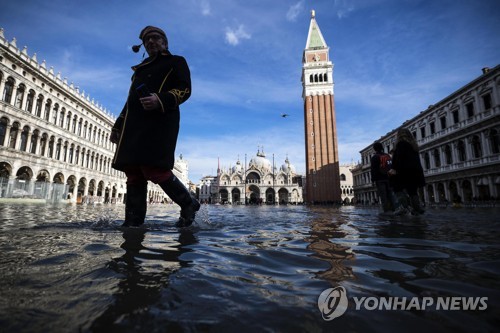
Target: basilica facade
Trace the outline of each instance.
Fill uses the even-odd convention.
[[[269,160],[263,150],[259,149],[256,155],[251,158],[248,164],[245,162],[243,165],[238,158],[234,166],[226,168],[218,166],[217,176],[212,177],[210,176],[202,178],[198,189],[200,201],[205,203],[236,204],[303,204],[303,195],[302,188],[303,180],[302,176],[297,174],[294,166],[287,157],[283,164],[279,167]]]
[[[115,117],[72,83],[61,77],[60,73],[55,74],[52,67],[47,68],[45,61],[39,62],[36,54],[29,56],[26,47],[18,49],[15,38],[10,42],[5,38],[3,29],[0,29],[0,198],[21,198],[54,202],[65,201],[81,203],[122,202],[126,191],[126,178],[124,173],[112,169],[111,165],[116,147],[109,140]],[[187,163],[181,156],[176,162],[174,173],[187,184]],[[164,201],[166,196],[157,185],[149,184],[148,188],[150,201]]]

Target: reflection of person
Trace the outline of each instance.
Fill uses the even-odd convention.
[[[134,72],[126,103],[112,130],[111,141],[117,145],[112,168],[124,171],[127,177],[127,190],[124,226],[138,226],[144,223],[147,205],[147,180],[159,185],[171,199],[181,207],[181,214],[176,226],[183,227],[191,225],[200,206],[198,202],[190,193],[179,179],[172,173],[175,157],[174,157],[179,129],[180,118],[179,105],[187,100],[191,94],[191,85],[190,72],[185,59],[180,56],[172,55],[168,49],[168,42],[165,32],[158,27],[148,26],[141,31],[139,36],[149,56],[133,68]],[[143,89],[136,89],[142,85]],[[133,51],[138,50],[138,45]]]
[[[164,291],[166,282],[171,274],[185,266],[189,263],[181,259],[182,254],[193,250],[188,246],[198,242],[197,238],[189,228],[180,229],[178,239],[167,236],[162,239],[163,244],[156,244],[145,239],[146,230],[141,228],[125,228],[123,234],[124,241],[120,247],[125,251],[120,257],[113,258],[106,266],[118,275],[117,277],[119,281],[115,288],[113,283],[114,301],[91,324],[89,332],[122,332],[133,331],[135,320],[139,320],[136,314],[140,313],[144,316],[152,315],[150,310],[158,301]],[[142,331],[155,331],[147,329],[147,323],[141,323]],[[158,262],[164,263],[161,272],[158,271]],[[170,246],[160,246],[168,243]]]
[[[418,144],[409,130],[405,128],[398,129],[396,140],[396,144],[392,161],[392,169],[388,172],[394,177],[394,191],[399,204],[396,214],[401,215],[407,213],[411,206],[412,213],[421,215],[424,211],[420,204],[417,190],[425,185],[423,169],[420,161]],[[407,196],[409,196],[409,203]]]
[[[389,154],[383,152],[383,145],[379,142],[375,142],[373,145],[373,149],[375,150],[375,154],[371,158],[371,179],[375,184],[377,189],[377,193],[380,199],[382,206],[384,212],[394,211],[394,206],[392,200],[393,195],[392,190],[390,186],[388,173],[390,165],[391,158]]]

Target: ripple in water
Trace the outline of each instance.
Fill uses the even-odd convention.
[[[20,205],[0,204],[0,291],[0,322],[4,332],[20,332],[185,331],[253,331],[316,332],[337,330],[385,332],[389,330],[408,331],[436,330],[443,331],[493,331],[498,323],[499,275],[499,253],[497,209],[430,210],[422,217],[403,219],[378,216],[375,209],[355,208],[240,206],[201,206],[196,223],[189,228],[179,229],[173,227],[180,210],[175,206],[149,206],[145,225],[140,228],[121,228],[124,206]],[[385,297],[390,296],[408,297],[469,296],[489,296],[488,311],[371,311],[354,309],[352,297]],[[350,298],[350,306],[344,315],[331,322],[323,320],[317,304],[319,295],[325,290],[340,285],[345,287]]]

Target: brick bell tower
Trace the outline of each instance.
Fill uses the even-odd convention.
[[[303,55],[302,77],[304,108],[305,148],[306,160],[306,176],[305,199],[307,203],[324,204],[329,204],[341,201],[338,149],[334,100],[333,65],[329,58],[329,49],[320,30],[315,18],[315,11],[312,9],[310,23],[306,45]]]

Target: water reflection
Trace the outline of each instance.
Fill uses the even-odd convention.
[[[311,227],[310,236],[304,239],[310,244],[306,248],[315,252],[314,257],[320,259],[329,263],[330,267],[328,270],[320,271],[314,274],[319,278],[329,281],[334,286],[338,285],[341,281],[354,278],[352,268],[346,265],[347,261],[355,260],[355,257],[350,246],[337,240],[346,239],[347,233],[343,228],[349,222],[340,215],[338,219],[332,219],[331,215],[324,216],[322,214],[311,221]]]
[[[146,315],[150,306],[158,302],[161,298],[161,293],[168,283],[170,275],[182,267],[188,266],[190,262],[180,259],[181,254],[192,251],[185,246],[195,244],[197,240],[192,230],[186,229],[180,231],[177,241],[174,241],[174,233],[167,236],[156,234],[144,228],[125,228],[123,232],[124,242],[120,245],[125,252],[121,257],[115,258],[109,262],[108,267],[122,276],[114,294],[114,303],[107,308],[91,325],[90,330],[96,332],[120,331],[134,326],[140,316]],[[147,230],[151,238],[148,245],[144,245]],[[161,236],[161,240],[154,240]]]
[[[149,206],[145,229],[121,229],[123,206],[79,206],[9,205],[0,204],[0,324],[4,332],[80,332],[175,331],[186,332],[209,331],[240,331],[324,332],[333,330],[360,331],[378,331],[467,330],[492,331],[497,325],[500,282],[500,258],[498,210],[431,210],[419,218],[402,219],[380,216],[375,209],[344,207],[339,209],[315,207],[248,207],[204,206],[200,212],[200,221],[192,228],[180,231],[173,226],[179,211],[169,206]],[[317,302],[322,290],[338,285],[345,287],[349,297],[414,296],[489,296],[488,311],[481,312],[355,311],[351,308],[341,317],[329,323],[322,319]]]

